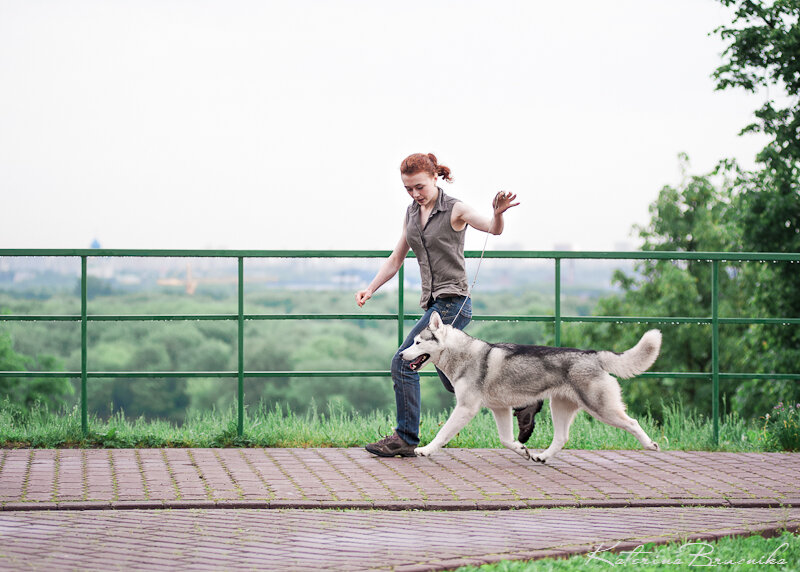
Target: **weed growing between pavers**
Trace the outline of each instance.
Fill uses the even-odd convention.
[[[768,441],[771,447],[778,450],[795,451],[800,451],[800,403],[780,403],[774,407],[772,412],[765,415],[763,428],[758,437]]]
[[[761,570],[794,572],[800,569],[800,535],[785,532],[769,539],[759,535],[747,537],[730,537],[711,542],[688,540],[661,545],[649,543],[618,553],[603,550],[610,546],[593,547],[593,552],[564,559],[544,559],[532,561],[504,561],[478,567],[461,567],[455,572],[520,572],[532,570],[543,571],[626,569],[641,572],[672,572],[709,569],[732,571],[748,571]]]
[[[237,435],[237,415],[234,408],[222,413],[214,410],[189,414],[181,427],[163,420],[139,418],[129,419],[121,411],[106,420],[89,417],[89,435],[82,436],[79,409],[51,412],[43,407],[35,407],[22,415],[17,408],[6,407],[0,401],[0,447],[62,448],[73,447],[131,448],[192,447],[360,447],[394,431],[394,412],[380,411],[364,414],[334,406],[321,413],[315,408],[301,415],[278,405],[262,405],[245,412],[243,436]],[[720,425],[720,444],[714,446],[710,419],[687,410],[679,403],[663,405],[663,423],[656,422],[649,414],[637,415],[642,426],[665,450],[716,450],[740,452],[776,450],[780,442],[769,438],[759,421],[746,421],[731,413],[724,417]],[[640,449],[639,443],[628,433],[594,420],[585,413],[580,413],[572,427],[567,449]],[[493,416],[488,410],[483,410],[447,446],[458,448],[501,448]],[[537,417],[536,431],[527,445],[533,449],[546,449],[552,437],[552,424],[547,405]],[[431,441],[449,414],[423,414],[420,437],[423,443]]]

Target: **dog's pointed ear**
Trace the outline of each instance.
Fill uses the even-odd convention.
[[[434,311],[431,316],[430,323],[431,327],[437,330],[443,327],[443,322],[438,312]]]

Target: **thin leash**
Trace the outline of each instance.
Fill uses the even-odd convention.
[[[487,229],[485,240],[484,243],[476,270],[474,275],[472,284],[468,289],[468,294],[465,298],[459,310],[453,320],[453,324],[455,321],[460,315],[463,309],[466,302],[471,296],[472,292],[477,281],[477,279],[487,246],[488,242],[489,234],[490,234]]]
[[[487,228],[484,243],[476,270],[473,279],[472,285],[468,289],[468,293],[461,305],[458,312],[453,320],[453,323],[460,316],[466,302],[471,296],[474,286],[475,286],[480,269],[486,250],[490,233]],[[495,197],[492,203],[493,209],[497,207],[498,201],[500,194],[499,192]]]

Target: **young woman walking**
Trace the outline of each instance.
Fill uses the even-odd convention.
[[[427,326],[433,311],[438,312],[446,323],[462,330],[471,321],[472,310],[465,267],[464,239],[467,226],[496,235],[502,234],[504,227],[503,213],[518,205],[515,194],[501,191],[494,197],[492,216],[486,216],[456,199],[445,194],[437,184],[439,176],[447,182],[452,182],[451,169],[439,163],[433,154],[412,154],[402,161],[400,168],[402,182],[412,201],[406,212],[401,236],[389,257],[382,265],[368,287],[356,293],[356,303],[361,308],[380,287],[397,274],[410,248],[415,254],[419,264],[422,286],[421,307],[426,311],[393,357],[391,368],[397,407],[397,426],[393,435],[366,445],[367,451],[380,456],[415,456],[414,449],[419,444],[420,400],[419,375],[400,357],[400,353],[412,344],[415,336]],[[540,402],[516,412],[520,428],[519,442],[527,442],[533,429],[535,415],[541,407]],[[437,369],[444,387],[453,393],[452,385],[445,375]]]

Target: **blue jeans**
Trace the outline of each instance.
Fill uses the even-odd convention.
[[[392,359],[391,371],[396,399],[397,415],[397,434],[407,443],[415,446],[419,444],[420,402],[420,378],[417,372],[410,369],[407,362],[400,357],[401,352],[412,345],[414,339],[421,331],[427,327],[431,316],[434,311],[439,313],[445,324],[450,324],[459,329],[463,330],[471,320],[472,314],[471,300],[467,297],[454,296],[440,298],[433,302],[411,331]],[[452,385],[445,375],[437,368],[438,373],[445,388],[452,392]]]

